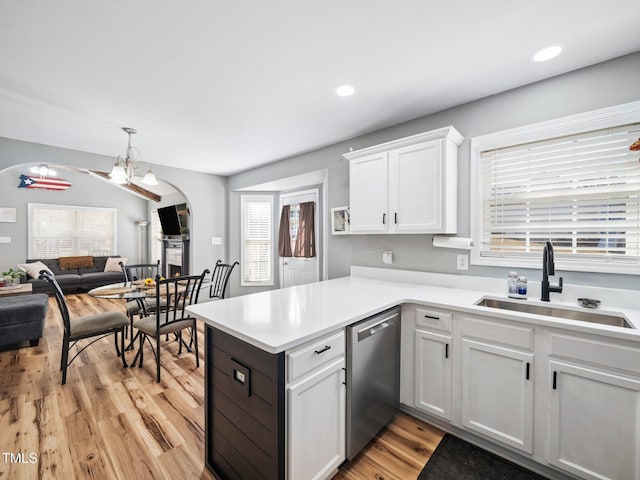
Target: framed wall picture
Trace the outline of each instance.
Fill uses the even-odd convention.
[[[0,207],[0,222],[16,222],[16,209],[12,208]]]
[[[350,216],[349,207],[337,207],[331,209],[331,233],[334,235],[344,235],[350,233]]]

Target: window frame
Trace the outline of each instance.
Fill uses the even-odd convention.
[[[274,263],[274,196],[266,194],[242,194],[240,197],[240,218],[241,240],[241,265],[240,286],[275,286]],[[246,237],[245,226],[245,203],[268,203],[270,215],[269,222],[269,246],[268,250],[270,258],[270,264],[269,279],[261,281],[251,281],[245,279],[245,271],[247,258],[245,252]]]
[[[470,139],[470,210],[471,236],[473,240],[470,258],[471,265],[487,266],[532,268],[539,269],[542,261],[537,258],[525,258],[516,256],[492,257],[481,255],[482,224],[481,217],[482,199],[480,162],[483,151],[560,137],[632,123],[637,123],[640,119],[640,100],[611,107],[564,117],[552,120],[475,137]],[[558,269],[562,270],[601,273],[637,274],[640,262],[630,259],[626,262],[604,258],[596,260],[560,257],[556,255],[555,262]]]
[[[118,212],[117,208],[111,207],[94,207],[78,205],[52,204],[29,202],[27,205],[27,224],[28,258],[35,259],[32,244],[32,231],[31,227],[32,223],[32,213],[34,208],[49,209],[62,209],[75,211],[80,210],[87,212],[94,211],[111,212],[113,215],[113,251],[107,255],[118,255],[118,245],[117,241],[118,237]],[[74,252],[73,255],[80,255],[80,252]],[[58,257],[51,257],[54,258],[59,258],[60,254]]]

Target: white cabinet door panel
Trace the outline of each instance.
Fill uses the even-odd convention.
[[[465,427],[526,452],[532,454],[533,436],[533,354],[526,353],[490,344],[463,339],[462,344],[463,367],[462,372],[462,422]]]
[[[549,463],[585,479],[640,479],[640,380],[603,371],[559,362],[550,361],[550,404]]]
[[[437,140],[394,150],[389,153],[389,219],[390,231],[399,233],[430,232],[437,232],[442,229],[443,199],[443,192],[441,148],[442,140]]]
[[[388,215],[388,168],[387,153],[377,153],[350,162],[350,228],[352,233],[365,233],[386,232],[389,220]]]
[[[415,330],[415,407],[451,421],[452,393],[452,370],[451,351],[452,337],[419,330]]]
[[[344,369],[346,365],[344,356],[323,368],[287,388],[288,396],[288,480],[318,480],[332,477],[335,471],[345,458],[346,394]]]

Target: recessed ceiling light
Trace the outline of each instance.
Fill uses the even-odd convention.
[[[562,52],[564,45],[560,44],[553,44],[540,49],[533,53],[530,58],[532,62],[538,62],[536,63],[547,61],[554,58]]]
[[[347,84],[343,84],[343,85],[338,86],[335,91],[335,92],[338,96],[345,97],[350,96],[355,92],[355,88],[351,85]]]

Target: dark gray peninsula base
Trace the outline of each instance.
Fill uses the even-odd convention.
[[[219,478],[225,480],[266,479],[284,479],[286,470],[285,459],[285,385],[284,371],[285,353],[270,354],[210,326],[205,326],[205,459],[207,467]]]

